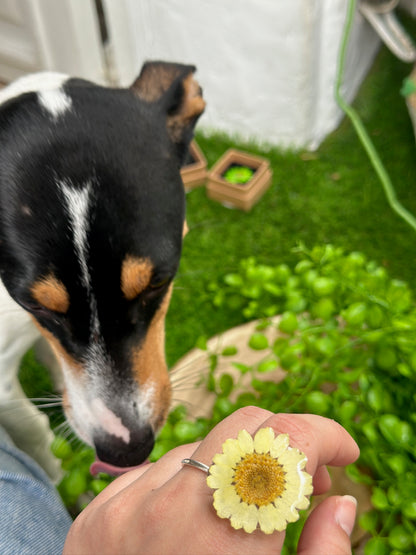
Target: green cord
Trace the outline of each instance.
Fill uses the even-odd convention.
[[[356,7],[356,0],[350,0],[348,5],[346,22],[341,42],[336,81],[335,97],[337,102],[340,107],[350,119],[361,142],[369,157],[370,161],[380,180],[391,208],[416,231],[416,218],[402,206],[397,199],[393,185],[387,172],[357,112],[345,102],[340,92],[345,64],[346,50]]]

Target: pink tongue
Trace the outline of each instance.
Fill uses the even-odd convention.
[[[120,467],[103,462],[97,459],[94,463],[92,463],[90,467],[90,471],[91,475],[95,476],[99,473],[106,473],[113,476],[119,476],[129,471],[136,469],[150,463],[146,460],[145,462],[135,466],[125,467]]]

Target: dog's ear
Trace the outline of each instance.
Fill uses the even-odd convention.
[[[205,102],[202,97],[202,90],[198,83],[192,76],[196,70],[195,66],[164,62],[145,62],[139,76],[131,87],[135,94],[141,99],[150,103],[157,103],[166,114],[168,133],[177,147],[181,163],[183,163],[192,137],[195,124],[205,108]]]

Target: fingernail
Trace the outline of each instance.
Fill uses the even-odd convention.
[[[339,526],[350,536],[354,527],[357,505],[357,501],[355,497],[348,495],[346,495],[339,498],[336,509],[335,514],[335,519]]]

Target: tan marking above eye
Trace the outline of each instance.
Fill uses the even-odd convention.
[[[121,289],[124,296],[127,300],[132,300],[135,298],[149,286],[153,273],[153,266],[148,258],[141,258],[129,255],[125,259],[123,262],[121,272]]]
[[[63,314],[67,312],[69,307],[70,301],[68,292],[64,284],[52,274],[50,274],[41,278],[33,284],[30,290],[33,297],[40,305],[52,311]]]

